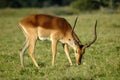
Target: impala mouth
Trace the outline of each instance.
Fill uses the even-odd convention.
[[[79,65],[81,64],[82,60],[82,55],[80,55],[79,60],[78,58],[76,64]]]

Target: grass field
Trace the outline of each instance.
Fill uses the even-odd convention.
[[[39,69],[35,67],[32,61],[27,52],[26,52],[24,57],[25,59],[25,67],[21,68],[20,64],[19,55],[20,51],[19,50],[22,46],[25,39],[24,35],[18,27],[18,21],[23,17],[29,14],[37,13],[41,13],[41,9],[36,9],[32,8],[34,9],[1,9],[0,12],[0,80],[120,80],[120,14],[113,14],[93,13],[91,14],[87,13],[83,14],[79,14],[79,19],[77,24],[75,30],[78,36],[83,43],[84,44],[92,40],[93,36],[93,29],[96,18],[98,21],[97,31],[98,37],[97,41],[89,48],[87,49],[85,54],[84,55],[82,60],[82,64],[78,66],[74,65],[70,66],[69,63],[60,43],[58,45],[55,66],[51,66],[51,60],[52,56],[51,49],[51,45],[49,41],[38,41],[36,45],[35,52],[35,56],[40,66],[40,68]],[[76,15],[60,15],[60,16],[65,18],[69,21],[71,25],[73,25]],[[70,47],[70,55],[72,59],[72,61],[75,65],[75,59],[74,54],[72,49]]]

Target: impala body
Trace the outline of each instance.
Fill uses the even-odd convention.
[[[75,23],[73,29],[71,26],[64,18],[57,17],[49,15],[43,14],[32,14],[34,15],[30,15],[24,18],[19,21],[20,28],[21,28],[26,38],[26,40],[23,47],[21,52],[20,55],[21,64],[22,66],[24,65],[24,61],[23,56],[25,51],[29,46],[29,54],[33,61],[36,67],[38,67],[38,65],[35,58],[33,52],[34,54],[34,50],[35,44],[37,40],[38,39],[43,40],[47,39],[51,40],[52,54],[52,65],[54,65],[56,52],[57,44],[59,40],[63,45],[64,49],[64,50],[66,54],[70,64],[72,65],[72,62],[70,58],[69,53],[68,45],[72,47],[74,50],[76,59],[76,63],[79,64],[80,64],[82,56],[85,51],[85,48],[89,47],[90,45],[94,43],[97,37],[96,32],[96,27],[97,23],[96,21],[95,28],[95,36],[93,40],[89,44],[83,45],[76,34],[75,35],[74,28],[77,21],[77,19],[76,17]]]

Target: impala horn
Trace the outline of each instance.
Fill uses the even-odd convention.
[[[78,19],[78,15],[75,20],[74,25],[72,29],[72,36],[74,32],[74,29],[76,25]]]
[[[83,49],[90,47],[97,39],[96,26],[97,28],[97,21],[96,19],[94,30],[94,36],[93,40],[88,43],[89,44],[84,45]]]

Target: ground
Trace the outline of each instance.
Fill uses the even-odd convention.
[[[0,80],[119,80],[120,78],[120,21],[120,14],[118,13],[111,14],[99,13],[100,12],[94,13],[87,13],[83,14],[83,13],[79,14],[79,17],[78,22],[76,26],[75,31],[82,42],[84,44],[88,42],[93,39],[93,31],[94,25],[96,18],[98,21],[97,32],[98,38],[96,42],[90,47],[87,49],[83,57],[81,65],[75,65],[75,59],[74,54],[72,48],[70,48],[70,55],[72,59],[73,64],[71,67],[64,52],[61,43],[58,44],[57,49],[57,54],[55,64],[55,66],[52,66],[51,63],[52,55],[51,50],[51,46],[50,41],[37,41],[35,51],[35,56],[40,66],[40,68],[36,68],[28,54],[27,50],[24,56],[25,60],[25,66],[23,69],[20,65],[20,61],[19,57],[20,49],[22,46],[25,39],[25,38],[22,32],[19,28],[18,25],[18,21],[23,17],[29,14],[38,13],[40,12],[40,9],[1,9],[0,12]],[[68,22],[72,25],[74,24],[74,21],[77,15],[57,15],[66,18]]]

